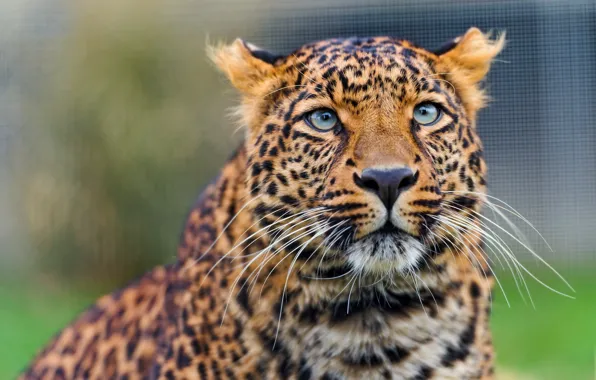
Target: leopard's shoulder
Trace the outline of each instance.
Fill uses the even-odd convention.
[[[148,374],[152,366],[164,325],[163,321],[167,314],[166,296],[176,275],[177,265],[157,267],[124,287],[100,298],[69,325],[57,334],[52,340],[37,356],[29,368],[21,375],[21,379],[32,379],[109,378],[116,375],[129,379],[140,378]]]

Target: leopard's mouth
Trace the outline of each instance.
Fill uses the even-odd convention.
[[[383,274],[389,272],[394,272],[405,273],[418,267],[418,264],[421,259],[424,252],[424,246],[417,237],[395,226],[388,222],[382,227],[351,243],[347,248],[345,252],[348,260],[352,266],[363,272]]]

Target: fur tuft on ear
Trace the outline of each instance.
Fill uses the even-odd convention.
[[[494,58],[498,55],[505,45],[505,33],[499,35],[496,39],[492,39],[490,34],[483,34],[479,29],[472,27],[462,36],[457,38],[439,54],[440,61],[443,65],[443,69],[447,75],[450,81],[457,89],[462,99],[469,114],[472,115],[478,110],[484,106],[488,98],[479,83],[487,74]]]
[[[470,84],[475,84],[483,79],[488,72],[492,61],[501,51],[505,44],[505,33],[499,35],[496,39],[492,39],[490,34],[483,34],[478,28],[472,27],[462,36],[455,39],[452,47],[439,56],[450,65],[461,70],[461,74],[465,76],[465,80]]]
[[[226,45],[208,46],[207,51],[210,58],[216,65],[228,78],[231,81],[232,85],[245,95],[255,95],[259,93],[259,88],[274,74],[274,66],[273,64],[278,57],[240,39],[236,39],[232,44]]]

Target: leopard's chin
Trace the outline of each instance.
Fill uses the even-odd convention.
[[[360,273],[377,275],[398,274],[405,274],[417,269],[423,257],[425,251],[424,246],[417,238],[401,230],[383,228],[368,235],[354,242],[347,247],[345,253],[350,266]]]

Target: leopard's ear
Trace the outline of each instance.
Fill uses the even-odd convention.
[[[483,79],[488,72],[492,61],[501,51],[505,44],[505,34],[503,33],[494,39],[488,34],[482,33],[478,28],[472,27],[462,36],[456,38],[441,51],[437,53],[444,62],[464,80],[467,84],[472,85],[477,83]]]
[[[246,95],[255,95],[259,93],[259,88],[270,78],[274,75],[275,69],[275,64],[281,57],[268,52],[257,47],[240,39],[236,39],[233,43],[228,45],[212,46],[208,48],[208,54],[212,60],[238,90]]]

